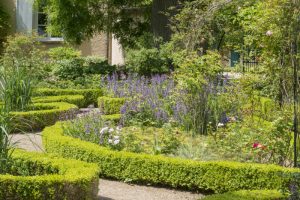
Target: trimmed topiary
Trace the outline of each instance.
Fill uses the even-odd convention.
[[[97,105],[97,99],[98,97],[103,95],[103,94],[102,90],[98,89],[52,89],[44,88],[40,88],[34,91],[34,96],[53,96],[72,95],[83,95],[85,100],[84,103],[84,107],[86,107],[90,105],[91,104]]]
[[[78,111],[78,107],[75,105],[63,102],[54,102],[52,103],[36,103],[32,106],[32,110],[31,111],[23,112],[12,112],[11,114],[13,119],[13,123],[15,128],[15,133],[19,130],[26,131],[36,131],[41,130],[47,126],[52,125],[62,117],[64,117],[67,113],[72,112]]]
[[[239,191],[235,191],[222,194],[218,194],[205,197],[203,200],[283,200],[287,199],[287,196],[282,194],[279,192],[275,190],[243,190]]]
[[[12,159],[11,174],[0,175],[0,199],[7,199],[38,200],[42,199],[53,200],[88,200],[93,199],[97,196],[99,179],[99,169],[97,165],[73,160],[67,160],[50,155],[35,153],[31,153],[23,151],[15,150],[12,155]]]
[[[64,95],[62,96],[53,96],[35,97],[33,98],[33,102],[36,103],[43,103],[60,102],[64,102],[76,105],[80,108],[84,107],[85,105],[85,99],[83,95]]]
[[[125,98],[119,98],[105,97],[103,96],[98,98],[98,106],[101,112],[106,115],[119,114],[121,113],[121,108],[124,104],[126,100]]]
[[[130,180],[134,182],[162,185],[178,188],[185,188],[193,190],[200,190],[213,191],[219,193],[230,191],[243,190],[256,190],[265,189],[278,190],[286,186],[290,183],[292,174],[296,173],[300,173],[299,169],[284,168],[279,166],[258,164],[221,161],[200,162],[186,159],[172,158],[161,156],[149,155],[132,153],[120,151],[114,151],[89,142],[63,135],[62,125],[58,122],[55,126],[47,127],[43,132],[43,143],[47,152],[58,154],[66,158],[71,158],[78,159],[90,162],[97,163],[100,168],[101,176],[121,180]]]

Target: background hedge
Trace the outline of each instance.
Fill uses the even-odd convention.
[[[52,153],[56,153],[64,157],[78,159],[99,164],[101,176],[121,180],[129,180],[135,182],[151,184],[164,185],[173,187],[186,188],[193,190],[201,190],[212,191],[220,193],[245,189],[246,190],[274,189],[277,190],[287,186],[291,179],[292,173],[300,173],[299,169],[284,168],[279,166],[221,161],[209,162],[202,162],[184,159],[166,157],[140,154],[125,152],[118,152],[87,142],[67,136],[63,136],[63,131],[59,123],[54,126],[46,128],[43,132],[43,143],[47,152]]]
[[[96,196],[98,191],[99,171],[98,167],[94,164],[90,164],[83,162],[72,160],[67,160],[50,155],[35,153],[30,153],[22,151],[16,151],[12,154],[13,160],[13,164],[12,169],[15,171],[19,170],[22,173],[27,170],[32,171],[39,171],[40,175],[36,174],[27,176],[23,174],[17,175],[0,175],[0,199],[11,200],[15,199],[30,200],[38,200],[42,199],[53,200],[83,200],[94,199]]]
[[[227,192],[229,193],[222,194],[218,194],[205,197],[203,200],[284,200],[288,197],[275,190],[252,190],[254,191],[248,190],[240,190],[242,191]]]
[[[34,91],[34,96],[54,96],[73,95],[83,95],[85,100],[84,103],[84,107],[86,107],[90,105],[91,104],[97,105],[97,99],[98,97],[103,95],[103,94],[102,90],[98,89],[53,89],[43,88],[39,88]]]
[[[78,110],[78,107],[75,105],[63,102],[55,102],[51,103],[35,103],[32,108],[33,110],[25,112],[13,112],[11,113],[13,120],[14,127],[16,127],[15,132],[18,132],[18,130],[27,131],[35,131],[42,130],[44,127],[55,124],[56,121],[63,117],[70,112],[74,112]]]
[[[126,99],[124,98],[117,98],[107,97],[103,96],[98,98],[98,106],[101,112],[106,115],[116,114],[120,114],[121,112],[121,108],[124,104]]]

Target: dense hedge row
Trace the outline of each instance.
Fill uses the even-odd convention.
[[[94,144],[76,139],[69,136],[64,136],[60,122],[54,126],[48,127],[43,131],[43,143],[47,152],[52,153],[56,153],[64,157],[78,159],[99,164],[101,176],[121,180],[130,180],[135,182],[164,185],[174,187],[181,187],[191,189],[213,191],[218,193],[223,192],[240,190],[279,189],[286,186],[290,181],[290,175],[294,173],[299,173],[300,169],[295,169],[285,168],[273,165],[267,165],[221,161],[217,162],[201,162],[183,159],[132,153],[126,152],[118,152],[107,149]]]
[[[97,196],[99,177],[99,170],[96,165],[78,161],[59,158],[57,158],[52,155],[25,152],[21,151],[16,151],[12,154],[13,160],[12,170],[15,172],[19,170],[20,174],[18,175],[0,175],[0,199],[7,199],[38,200],[42,199],[53,200],[63,200],[67,199],[78,200],[93,199]],[[27,170],[32,171],[38,171],[40,172],[32,175],[26,175],[22,174]]]
[[[13,112],[11,113],[13,120],[14,127],[16,128],[15,132],[18,132],[18,130],[27,131],[34,131],[41,130],[45,127],[53,124],[66,114],[71,111],[75,111],[79,108],[76,105],[70,104],[63,102],[54,102],[52,103],[35,103],[32,108],[33,110],[25,112]]]
[[[91,104],[97,105],[97,99],[98,97],[103,95],[103,94],[102,90],[98,89],[52,89],[44,88],[40,88],[34,91],[34,96],[53,96],[72,95],[83,95],[85,100],[84,105],[85,103],[84,107],[86,107],[90,105]]]
[[[120,122],[121,118],[122,115],[120,114],[113,114],[111,115],[103,115],[101,116],[104,121],[109,121],[113,122],[117,124]]]
[[[117,114],[121,113],[121,108],[124,104],[126,99],[124,98],[117,98],[107,97],[103,96],[98,98],[98,106],[101,112],[106,115]]]
[[[85,99],[83,95],[64,95],[62,96],[50,96],[38,97],[34,97],[33,100],[34,103],[42,103],[59,102],[64,102],[76,105],[80,108],[84,107],[85,105]]]
[[[242,191],[227,192],[229,193],[219,194],[213,195],[205,197],[203,200],[283,200],[287,199],[287,196],[284,195],[277,191],[271,190],[252,190],[254,191],[248,190],[240,190]]]

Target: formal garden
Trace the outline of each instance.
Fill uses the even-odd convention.
[[[0,9],[0,107],[0,199],[68,199],[72,200],[97,199],[99,177],[128,183],[163,187],[200,193],[205,195],[204,200],[259,200],[300,199],[299,125],[300,13],[300,2],[296,0],[204,0],[174,1],[167,11],[170,25],[161,35],[159,27],[152,32],[150,26],[158,26],[153,10],[159,1],[136,0],[130,1],[64,1],[48,0],[45,10],[52,20],[48,31],[62,34],[65,40],[64,46],[47,49],[36,35],[20,34],[10,35],[6,32],[9,16]],[[125,66],[111,65],[108,60],[94,56],[82,56],[75,46],[99,31],[113,32],[124,47]],[[11,135],[41,132],[43,153],[29,152],[18,148],[18,143],[11,140]],[[127,13],[126,7],[145,9],[140,18]],[[240,59],[231,68],[228,62],[233,51],[240,55]],[[82,108],[89,110],[82,114]]]

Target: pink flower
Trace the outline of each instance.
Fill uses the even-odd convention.
[[[261,145],[257,142],[253,143],[253,147],[252,145],[253,148],[258,148],[259,145]]]
[[[270,30],[269,29],[266,33],[267,36],[272,36],[273,34],[274,33]]]
[[[254,144],[253,142],[252,148],[260,148],[264,150],[265,148],[266,150],[266,146],[263,145],[257,142],[255,142]]]

